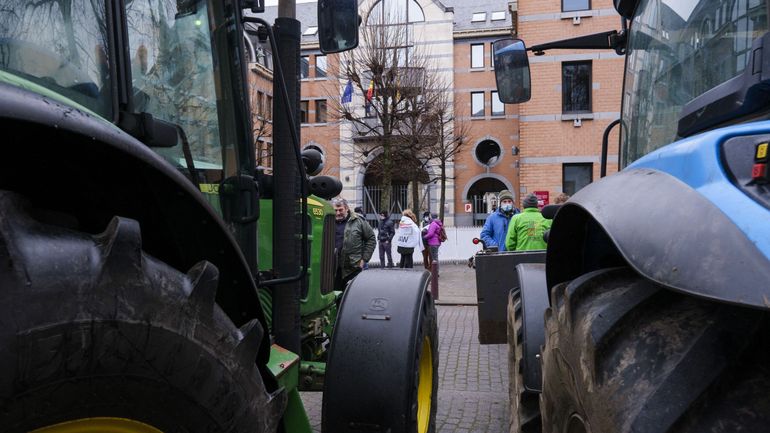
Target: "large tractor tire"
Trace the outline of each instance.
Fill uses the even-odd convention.
[[[546,312],[546,342],[543,352],[543,389],[541,404],[544,433],[625,433],[765,432],[770,424],[770,332],[767,312],[728,305],[673,292],[644,279],[625,267],[592,272],[552,290],[551,308]]]
[[[57,214],[33,209],[17,194],[0,191],[0,423],[3,432],[92,432],[108,433],[207,432],[275,432],[285,400],[285,395],[269,396],[255,364],[263,330],[256,319],[237,329],[214,301],[220,278],[217,269],[208,262],[199,262],[185,275],[143,252],[139,224],[133,220],[115,217],[103,233],[93,235],[56,225],[39,223],[33,216],[45,215],[49,223]]]
[[[413,271],[368,270],[357,276],[346,290],[340,307],[328,358],[322,413],[322,432],[327,433],[381,432],[400,433],[434,433],[437,404],[438,370],[438,343],[436,310],[428,286],[430,273]]]
[[[508,364],[509,384],[509,396],[510,410],[509,429],[510,433],[540,433],[541,425],[539,405],[539,394],[526,392],[523,385],[524,381],[521,364],[523,355],[522,334],[522,322],[523,318],[521,300],[521,293],[519,289],[515,289],[510,292],[507,313]]]

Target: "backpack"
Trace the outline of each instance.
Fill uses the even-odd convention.
[[[448,238],[443,226],[442,226],[439,232],[439,238],[442,243],[446,241]]]

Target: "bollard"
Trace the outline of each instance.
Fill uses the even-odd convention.
[[[438,282],[439,274],[439,265],[438,261],[434,261],[431,265],[431,287],[430,289],[432,294],[435,301],[439,299],[439,280]]]

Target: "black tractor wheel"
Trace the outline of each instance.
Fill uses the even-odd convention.
[[[102,234],[92,235],[37,221],[31,216],[41,214],[15,193],[0,192],[0,375],[0,423],[3,432],[145,432],[274,432],[285,403],[285,395],[269,396],[254,362],[264,331],[256,319],[237,329],[214,301],[219,282],[217,269],[208,262],[200,262],[184,275],[142,251],[139,224],[133,220],[115,217]]]
[[[551,307],[546,312],[546,343],[542,354],[543,370],[543,389],[541,404],[544,433],[625,433],[765,432],[770,422],[770,331],[767,312],[728,305],[684,295],[660,287],[624,267],[591,272],[551,291]]]
[[[326,433],[381,432],[402,433],[434,433],[437,404],[438,370],[438,342],[436,309],[427,287],[430,274],[426,272],[369,270],[356,277],[346,291],[339,312],[329,353],[324,388],[322,431]]]
[[[522,333],[522,319],[521,294],[520,290],[516,289],[510,292],[507,313],[508,366],[510,414],[509,425],[510,433],[539,433],[541,429],[539,402],[539,394],[526,392],[523,385],[524,381],[521,362],[523,356]]]

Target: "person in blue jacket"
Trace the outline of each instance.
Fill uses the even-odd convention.
[[[500,191],[498,199],[499,203],[497,210],[488,216],[481,232],[480,237],[486,246],[486,248],[497,247],[499,251],[505,251],[505,241],[508,229],[508,225],[512,216],[520,211],[514,207],[514,196],[508,189]]]

